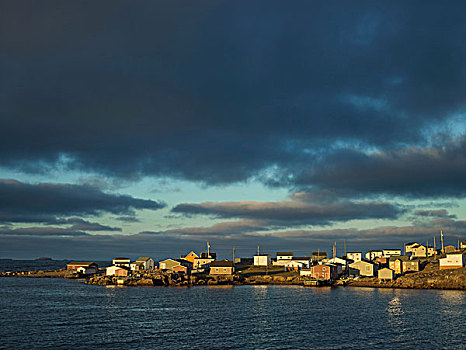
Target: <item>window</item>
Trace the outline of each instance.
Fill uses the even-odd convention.
[[[225,272],[228,270],[225,268],[222,270]]]
[[[325,271],[326,271],[326,267],[323,267],[322,270]]]
[[[217,268],[214,270],[217,272],[220,270]]]

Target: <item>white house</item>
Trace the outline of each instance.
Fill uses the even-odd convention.
[[[462,253],[449,253],[451,254],[447,254],[445,258],[443,258],[439,259],[439,268],[440,270],[461,268],[466,266],[466,254]]]
[[[131,263],[131,269],[132,271],[139,270],[149,270],[154,269],[155,263],[153,259],[149,257],[139,257],[135,262]]]
[[[267,266],[271,265],[271,256],[268,254],[260,254],[258,255],[254,255],[254,266]]]
[[[311,276],[312,274],[312,270],[309,268],[302,268],[300,271],[300,276]]]
[[[369,250],[369,252],[365,254],[365,258],[368,260],[374,260],[379,257],[383,257],[383,251],[381,250]]]
[[[349,261],[348,259],[337,257],[329,259],[325,262],[333,264],[337,264],[342,265],[342,269],[345,270],[348,265],[354,261]]]
[[[383,249],[383,257],[385,257],[389,258],[393,256],[398,256],[402,254],[402,253],[401,249]]]
[[[84,275],[88,275],[97,273],[97,267],[93,266],[82,266],[77,268],[77,272]]]
[[[114,258],[112,262],[114,266],[126,267],[130,268],[131,261],[129,258],[121,257],[116,257],[118,258]]]
[[[277,252],[276,256],[276,260],[278,261],[283,260],[290,260],[292,259],[294,255],[293,252]]]
[[[348,257],[346,258],[353,260],[354,262],[361,261],[362,259],[362,252],[348,252],[346,256]]]
[[[359,270],[359,274],[362,276],[370,276],[370,277],[374,276],[374,272],[376,271],[376,267],[372,262],[362,261],[363,260],[352,263],[348,266],[352,268]]]
[[[129,272],[127,267],[113,266],[111,266],[106,268],[106,275],[109,276],[127,276]]]

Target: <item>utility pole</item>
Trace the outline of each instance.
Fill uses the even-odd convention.
[[[433,241],[433,247],[435,253],[436,250],[436,241],[435,236],[434,234]]]
[[[233,265],[235,262],[235,247],[233,247]]]
[[[344,239],[344,246],[345,258],[347,254],[346,249],[346,239]]]
[[[442,229],[441,231],[441,240],[442,254],[444,251],[444,237]]]
[[[261,255],[260,254],[260,247],[258,244],[257,252],[257,256]]]
[[[207,244],[207,257],[210,258],[210,245],[208,241]]]

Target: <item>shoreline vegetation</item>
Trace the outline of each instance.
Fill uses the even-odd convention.
[[[236,275],[210,275],[206,274],[186,275],[173,272],[157,270],[150,270],[138,273],[131,277],[105,276],[105,269],[101,269],[96,275],[88,276],[81,276],[66,269],[11,272],[0,273],[0,277],[58,278],[65,278],[84,279],[85,284],[109,286],[113,285],[126,286],[171,286],[175,287],[208,286],[271,285],[294,285],[309,286],[309,278],[300,276],[298,271],[284,271],[283,268],[269,267],[242,266],[238,268]],[[364,277],[356,279],[341,279],[325,286],[339,287],[341,286],[356,287],[416,289],[437,289],[466,290],[466,268],[462,268],[447,270],[439,270],[438,265],[433,262],[429,262],[422,271],[406,274],[392,281],[381,281],[377,278],[371,277]]]

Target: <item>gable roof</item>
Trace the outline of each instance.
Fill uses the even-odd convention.
[[[137,259],[136,262],[140,262],[147,261],[151,259],[150,257],[141,257]]]
[[[279,256],[292,256],[295,254],[292,252],[277,252],[276,255]]]
[[[225,260],[221,260],[223,261],[215,261],[210,264],[210,267],[233,267],[234,265],[235,264],[231,261]]]

